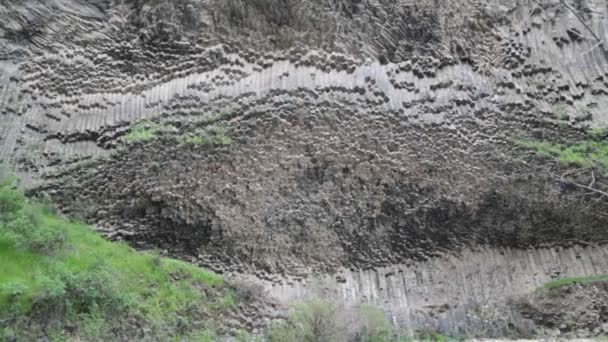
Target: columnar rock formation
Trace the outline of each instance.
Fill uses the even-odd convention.
[[[521,294],[553,276],[606,272],[603,243],[608,235],[605,203],[589,196],[575,197],[546,171],[557,167],[554,160],[540,158],[513,141],[523,136],[563,142],[585,139],[588,129],[608,124],[607,20],[608,8],[601,0],[576,1],[576,7],[557,1],[512,0],[462,1],[402,0],[216,0],[146,1],[26,0],[0,3],[0,162],[16,170],[34,195],[53,197],[66,213],[81,215],[110,238],[123,239],[140,248],[154,247],[217,271],[256,276],[279,298],[288,301],[302,294],[304,281],[313,273],[325,274],[347,302],[373,301],[383,305],[400,324],[437,324],[455,330],[456,307],[470,299],[479,283],[462,275],[494,276],[508,287],[502,294]]]

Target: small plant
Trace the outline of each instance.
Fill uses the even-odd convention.
[[[537,291],[544,291],[555,288],[576,283],[581,283],[581,284],[593,282],[598,281],[604,281],[608,280],[608,274],[599,274],[601,275],[584,276],[574,277],[570,277],[562,278],[550,281],[544,284],[537,288]]]
[[[231,291],[227,290],[221,302],[221,308],[226,309],[232,309],[236,307],[236,303],[232,294]]]
[[[228,135],[228,129],[225,125],[219,124],[215,124],[204,127],[196,129],[195,132],[186,136],[181,139],[181,144],[198,145],[202,146],[207,145],[229,146],[234,142],[232,138]]]
[[[422,341],[435,342],[443,342],[447,341],[445,336],[436,331],[436,330],[428,328],[423,328],[425,329],[420,329],[416,331],[416,340]]]
[[[20,248],[29,249],[38,252],[50,253],[62,247],[65,239],[62,227],[56,226],[49,222],[45,222],[45,208],[39,205],[30,205],[24,195],[11,187],[11,182],[0,182],[0,237],[7,241],[10,241]]]
[[[125,134],[124,140],[129,143],[135,142],[148,141],[154,139],[159,133],[168,132],[172,132],[176,131],[176,128],[170,125],[166,124],[162,124],[150,121],[141,121],[130,126],[130,131],[126,136]]]
[[[345,341],[347,336],[347,329],[346,322],[340,318],[340,311],[336,305],[330,302],[316,298],[312,298],[295,306],[287,321],[276,321],[272,322],[269,328],[268,339],[271,342],[296,341],[326,341],[330,342]]]
[[[553,106],[552,110],[554,114],[558,121],[568,121],[570,118],[567,106],[563,104],[559,104],[554,106]]]
[[[368,304],[363,304],[356,309],[359,317],[360,325],[361,326],[358,333],[362,338],[362,342],[393,342],[392,327],[390,323],[387,319],[384,312],[376,306]]]
[[[352,341],[369,342],[400,342],[411,341],[407,333],[401,335],[393,327],[381,309],[371,304],[363,304],[355,308],[348,308],[339,306],[335,303],[315,297],[311,297],[295,306],[286,320],[275,320],[269,325],[266,336],[268,341],[274,342],[293,341],[317,341],[340,342]]]
[[[40,142],[31,143],[26,146],[24,150],[24,158],[27,160],[31,161],[35,161],[40,159],[44,150],[45,145],[44,142]]]
[[[473,305],[468,311],[466,317],[468,330],[468,334],[478,337],[495,337],[506,331],[511,323],[509,314],[505,308],[487,303],[489,304],[477,305]]]
[[[264,286],[253,282],[249,282],[242,279],[235,279],[237,280],[232,280],[227,284],[232,290],[236,298],[239,302],[245,303],[249,303],[255,300],[266,296]]]
[[[608,139],[608,128],[595,128],[588,131],[593,140],[598,141],[604,140]]]
[[[597,131],[591,140],[587,140],[568,145],[555,144],[545,141],[522,139],[515,140],[521,146],[533,149],[540,155],[544,156],[557,158],[561,163],[583,167],[596,167],[606,172],[608,171],[608,141],[597,139],[601,131]]]
[[[577,108],[578,114],[578,115],[576,119],[577,122],[587,121],[592,120],[593,116],[590,110],[587,106],[583,105],[581,105]]]
[[[237,332],[236,337],[236,341],[239,342],[262,342],[262,336],[253,337],[246,331],[242,329],[241,329]]]

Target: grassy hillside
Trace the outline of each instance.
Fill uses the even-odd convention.
[[[44,336],[53,341],[76,340],[119,340],[208,341],[215,340],[214,333],[219,326],[221,314],[235,306],[231,294],[224,286],[222,277],[179,261],[161,257],[151,252],[136,252],[125,244],[106,241],[82,224],[72,222],[55,214],[44,206],[29,202],[22,193],[12,188],[9,182],[1,182],[0,187],[0,340],[33,340]]]

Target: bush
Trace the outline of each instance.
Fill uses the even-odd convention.
[[[41,276],[41,289],[34,295],[33,306],[36,314],[48,317],[54,317],[59,321],[71,317],[92,314],[101,314],[105,317],[120,319],[128,312],[130,304],[127,298],[122,296],[117,280],[118,276],[110,267],[100,264],[85,271],[77,272],[61,266],[55,267],[53,274],[49,276]]]
[[[45,221],[44,216],[46,209],[39,205],[30,205],[23,193],[14,190],[9,181],[0,181],[0,239],[11,241],[21,248],[29,249],[36,252],[50,253],[62,247],[65,241],[64,229]]]
[[[444,342],[446,341],[446,337],[434,330],[432,329],[426,328],[424,329],[420,329],[416,331],[416,339],[422,341]]]
[[[357,309],[360,325],[358,334],[363,342],[389,342],[393,341],[392,326],[381,309],[376,306],[368,304],[365,304],[358,307]]]
[[[317,298],[312,298],[295,306],[287,321],[280,321],[272,322],[268,335],[269,341],[274,342],[292,341],[313,342],[322,341],[326,342],[343,341],[347,341],[347,329],[346,322],[340,318],[338,307],[334,304]]]
[[[159,133],[175,132],[176,128],[168,124],[163,124],[151,121],[145,120],[132,124],[129,129],[130,129],[128,134],[124,136],[124,140],[128,143],[136,142],[140,142],[152,140],[157,137]]]
[[[266,296],[264,287],[261,285],[254,282],[250,282],[242,279],[235,279],[228,282],[228,286],[232,289],[235,295],[237,300],[244,303],[250,303],[258,299]]]
[[[270,342],[295,341],[314,342],[318,341],[329,342],[347,341],[370,342],[381,342],[404,341],[397,338],[392,326],[381,309],[373,305],[367,304],[362,305],[353,310],[340,307],[335,304],[319,298],[312,298],[295,306],[289,315],[287,320],[273,321],[268,328],[267,337]]]
[[[468,309],[466,317],[466,332],[468,336],[483,337],[500,337],[509,334],[514,326],[507,308],[496,305],[488,304],[476,304],[478,305],[473,305]]]
[[[219,124],[214,124],[205,127],[196,129],[194,133],[184,136],[181,140],[181,144],[206,146],[207,145],[225,146],[229,146],[235,141],[228,135],[229,131],[225,125]]]
[[[268,342],[296,341],[297,333],[295,327],[290,324],[290,322],[281,320],[276,320],[271,322],[268,328],[267,335]]]

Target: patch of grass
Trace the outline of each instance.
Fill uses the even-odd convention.
[[[135,123],[130,126],[130,130],[128,134],[124,136],[124,140],[128,143],[144,141],[148,141],[154,139],[159,133],[166,132],[173,132],[177,129],[169,124],[162,124],[151,121],[143,121]]]
[[[604,281],[608,280],[608,274],[599,274],[601,275],[584,276],[574,277],[570,277],[562,278],[550,281],[538,287],[537,291],[544,291],[555,288],[576,283],[588,283],[598,281]]]
[[[568,121],[570,118],[569,112],[567,106],[564,104],[557,104],[552,107],[552,110],[558,121]]]
[[[551,143],[546,141],[523,139],[516,139],[515,142],[519,145],[535,150],[540,155],[559,159],[561,163],[583,167],[596,167],[604,172],[608,172],[608,143],[605,139],[593,138],[596,136],[602,136],[596,131],[590,140],[581,141],[568,145]]]
[[[181,143],[185,144],[194,145],[212,145],[227,146],[231,145],[235,141],[227,134],[229,133],[228,129],[225,125],[219,124],[214,124],[205,127],[196,129],[193,133],[185,136],[181,139]]]
[[[38,205],[29,202],[21,192],[13,189],[7,181],[0,183],[0,338],[14,336],[22,340],[36,340],[43,336],[50,336],[52,340],[125,340],[134,339],[171,340],[196,336],[211,336],[210,327],[213,317],[235,306],[231,294],[224,289],[222,277],[184,262],[162,257],[153,252],[137,252],[125,244],[106,241],[83,224],[67,220]]]
[[[234,140],[230,137],[228,127],[221,123],[215,123],[202,128],[198,128],[192,132],[188,133],[182,133],[180,137],[175,134],[171,135],[181,144],[188,145],[207,146],[205,145],[226,146],[233,144]],[[173,125],[156,123],[151,121],[142,121],[131,126],[128,134],[123,137],[124,141],[128,143],[149,141],[154,139],[163,133],[177,133],[177,129]]]
[[[608,128],[595,128],[590,130],[589,129],[589,134],[590,134],[593,140],[599,141],[603,140],[608,139]]]

